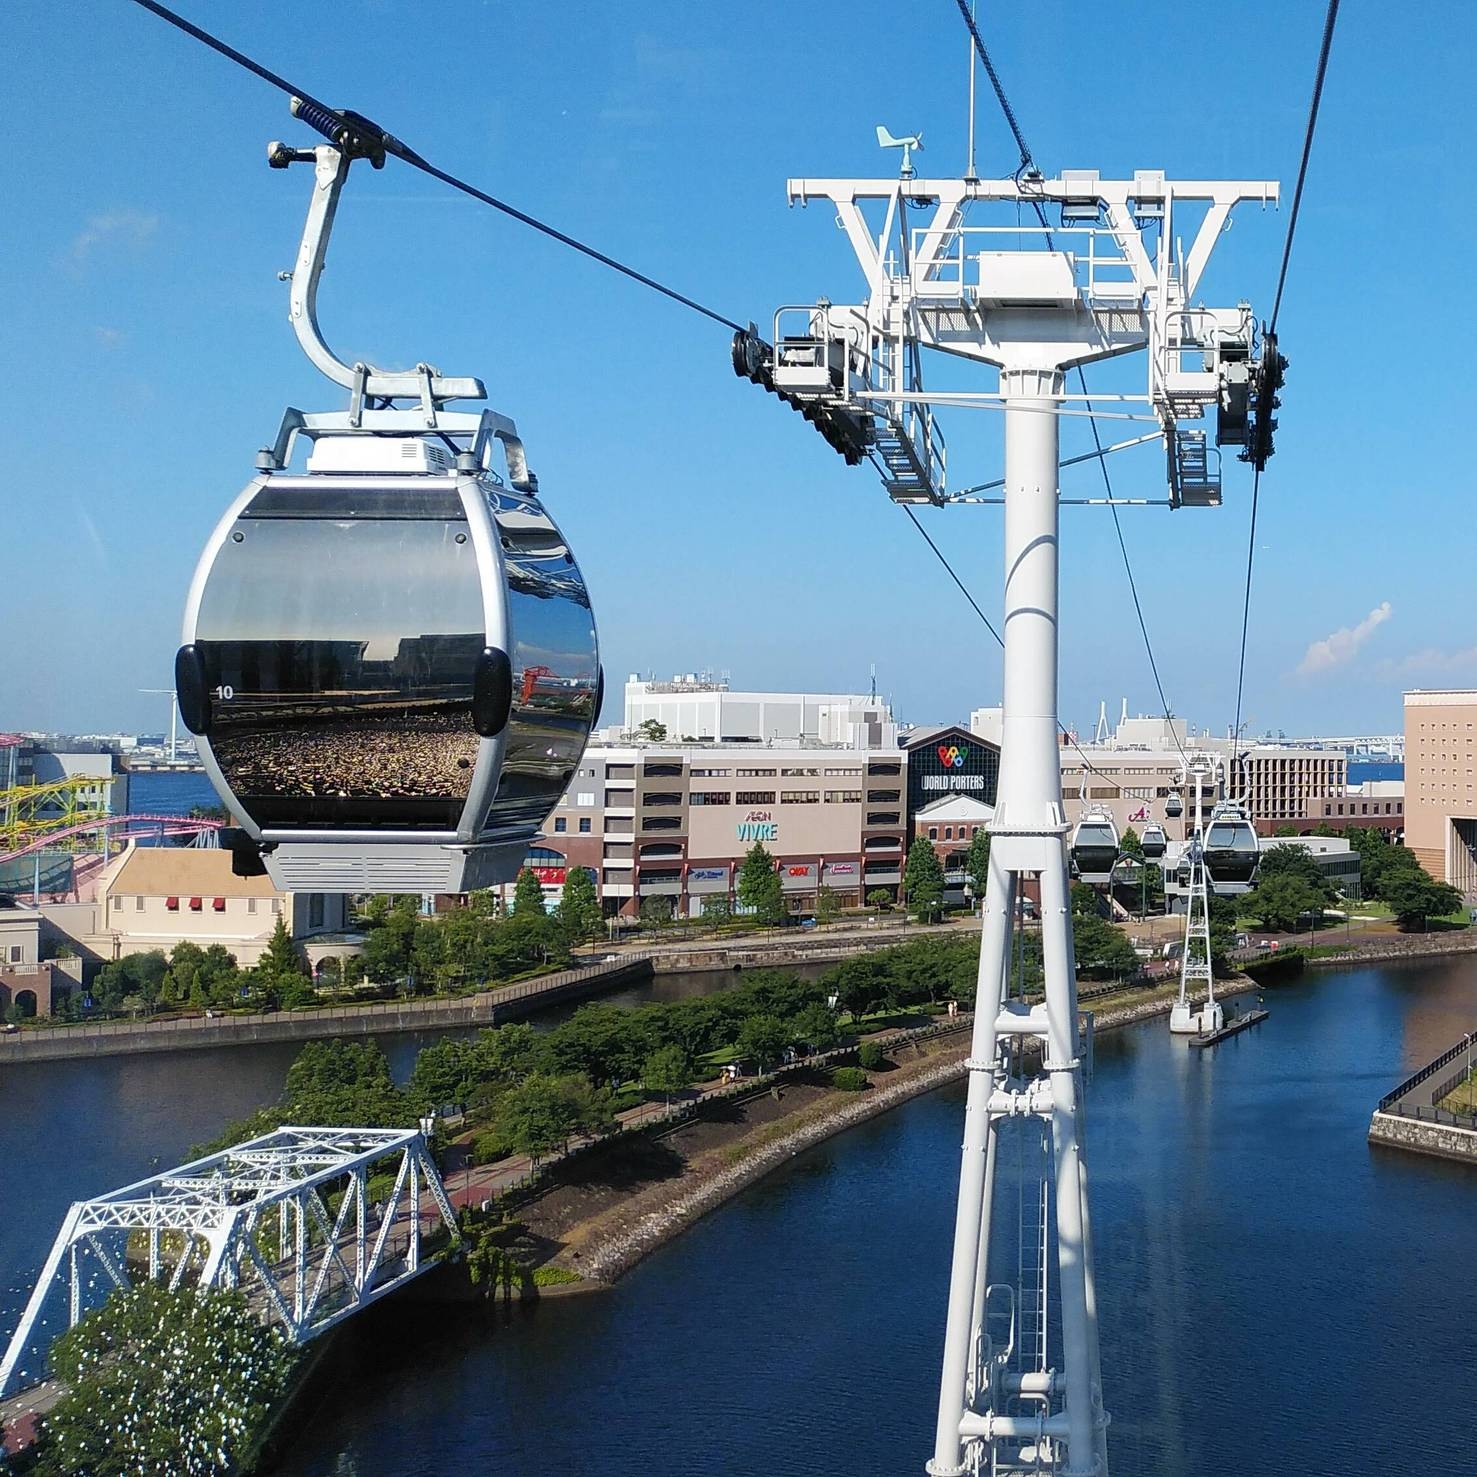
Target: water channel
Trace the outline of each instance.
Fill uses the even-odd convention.
[[[1477,1023],[1477,961],[1459,961],[1323,973],[1268,993],[1270,1021],[1210,1053],[1192,1053],[1155,1021],[1099,1040],[1090,1099],[1094,1210],[1113,1469],[1122,1476],[1326,1477],[1407,1471],[1477,1474],[1471,1412],[1477,1393],[1477,1295],[1472,1288],[1477,1171],[1366,1145],[1369,1111],[1386,1087]],[[961,1118],[961,1090],[946,1088],[803,1155],[655,1255],[609,1293],[546,1303],[513,1320],[447,1320],[370,1356],[330,1397],[281,1470],[290,1477],[539,1472],[784,1474],[920,1472],[929,1448]],[[14,1318],[16,1286],[42,1256],[67,1201],[148,1171],[275,1091],[293,1048],[268,1047],[27,1067],[1,1080],[0,1327]],[[394,1040],[391,1057],[403,1066],[414,1043]]]

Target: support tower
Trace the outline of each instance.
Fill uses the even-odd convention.
[[[1122,446],[1163,438],[1170,507],[1220,503],[1219,445],[1239,446],[1258,465],[1269,454],[1274,398],[1262,365],[1281,366],[1246,305],[1206,309],[1194,297],[1211,251],[1237,201],[1276,201],[1275,182],[1173,182],[1154,170],[1111,182],[1088,170],[992,179],[920,179],[906,169],[899,179],[799,179],[788,182],[791,204],[825,201],[856,253],[868,290],[862,303],[779,308],[771,345],[753,329],[734,338],[734,369],[796,407],[851,464],[870,458],[895,502],[1004,502],[1004,730],[983,929],[937,1426],[929,1472],[939,1477],[975,1472],[1107,1477],[1107,1454],[1088,1203],[1078,1012],[1057,737],[1060,419],[1089,409],[1065,378],[1069,369],[1141,349],[1149,351],[1146,394],[1098,398],[1147,405],[1159,428]],[[978,496],[1001,483],[952,489],[936,411],[943,405],[1004,410],[1004,498]],[[1045,1001],[1029,1007],[1008,992],[1016,902],[1031,879],[1040,887]],[[996,1185],[1002,1136],[1018,1130],[1035,1149],[1023,1164],[1017,1254],[1009,1271]],[[925,390],[923,348],[998,369],[998,389]],[[1188,425],[1210,410],[1216,415],[1214,435]],[[1040,1057],[1040,1075],[1027,1081],[1017,1064]]]

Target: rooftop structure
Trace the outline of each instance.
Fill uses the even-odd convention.
[[[667,682],[643,679],[633,673],[625,685],[623,733],[632,734],[648,721],[662,725],[669,741],[700,741],[730,743],[778,743],[809,742],[876,749],[896,747],[897,729],[888,703],[868,694],[732,691],[724,679],[698,675],[678,676]]]

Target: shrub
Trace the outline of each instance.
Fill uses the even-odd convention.
[[[859,1068],[841,1067],[833,1070],[831,1077],[831,1084],[835,1089],[843,1091],[859,1091],[865,1089],[868,1084],[866,1073]]]
[[[583,1280],[580,1274],[570,1269],[553,1265],[542,1265],[533,1270],[532,1279],[535,1287],[547,1287],[579,1283]]]
[[[882,1067],[885,1059],[881,1044],[873,1040],[864,1040],[858,1048],[858,1061],[861,1068],[868,1071],[875,1071]]]

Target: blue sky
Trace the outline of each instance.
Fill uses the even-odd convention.
[[[0,727],[158,728],[165,702],[135,689],[168,686],[184,594],[199,548],[288,405],[331,409],[343,399],[296,350],[276,272],[292,263],[308,176],[265,168],[267,139],[312,142],[275,92],[122,0],[12,0],[3,73],[10,132],[0,177],[7,459],[0,481],[7,624],[0,662]],[[736,686],[865,689],[870,663],[903,718],[944,721],[998,697],[999,652],[867,468],[851,470],[781,404],[731,375],[726,332],[394,163],[350,180],[319,302],[326,332],[346,356],[481,375],[496,406],[517,418],[549,505],[578,553],[594,595],[612,689],[628,671],[729,668]],[[874,125],[924,133],[923,174],[963,169],[966,41],[952,0],[537,5],[471,0],[181,3],[184,12],[333,103],[366,112],[432,159],[736,317],[766,324],[778,303],[861,295],[854,261],[824,209],[788,210],[786,176],[890,173]],[[1264,476],[1245,713],[1254,732],[1398,729],[1401,688],[1477,681],[1465,443],[1468,371],[1435,343],[1458,313],[1453,244],[1473,238],[1468,80],[1477,9],[1437,1],[1416,7],[1344,7],[1280,329],[1291,366],[1276,456]],[[981,23],[1041,166],[1283,180],[1289,203],[1324,6],[1316,3],[982,5]],[[1124,510],[1124,525],[1168,697],[1176,711],[1223,732],[1232,719],[1250,474],[1231,462],[1221,511]],[[1062,713],[1090,727],[1100,698],[1148,711],[1157,704],[1107,510],[1064,509]],[[1206,300],[1270,309],[1286,215],[1243,208],[1202,284]],[[925,519],[989,613],[1000,608],[1000,510],[955,508]],[[948,418],[952,476],[979,482],[1001,471],[998,417],[964,410]],[[978,133],[981,172],[1010,173],[1015,151],[983,83]],[[1113,459],[1119,495],[1162,496],[1162,454],[1150,448]],[[1139,361],[1089,377],[1102,390],[1142,385]],[[1091,467],[1065,474],[1064,491],[1091,487]]]

